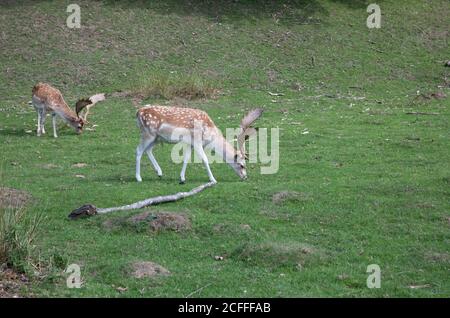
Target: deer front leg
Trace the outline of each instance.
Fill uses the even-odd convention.
[[[57,136],[56,127],[56,115],[54,112],[52,115],[53,132],[54,138],[55,138],[59,137]]]
[[[191,156],[191,151],[192,151],[191,147],[186,147],[184,150],[184,156],[182,169],[180,175],[180,184],[184,184],[185,182],[185,174],[186,168]]]
[[[213,175],[209,166],[208,158],[207,157],[201,144],[196,144],[195,146],[194,144],[194,149],[200,157],[204,163],[206,169],[208,174],[209,180],[214,183],[218,183],[217,182]]]

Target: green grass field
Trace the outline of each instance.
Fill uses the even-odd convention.
[[[366,25],[368,1],[321,0],[303,1],[238,0],[234,1],[2,1],[0,5],[0,186],[29,191],[36,200],[26,211],[31,215],[41,212],[45,217],[35,243],[44,273],[33,278],[27,292],[39,297],[329,297],[450,297],[450,121],[449,110],[450,68],[443,66],[449,56],[450,4],[447,0],[419,1],[378,1],[382,14],[381,29],[369,29]],[[154,151],[165,176],[159,180],[145,155],[142,160],[142,184],[134,180],[135,149],[140,139],[134,116],[141,98],[142,104],[155,103],[183,105],[206,110],[220,128],[237,127],[244,112],[256,106],[266,109],[257,126],[280,129],[280,164],[278,174],[260,175],[260,164],[249,164],[249,180],[243,182],[224,164],[210,165],[219,184],[196,196],[145,210],[183,212],[191,218],[192,230],[181,232],[166,231],[155,234],[128,226],[106,229],[105,221],[135,214],[140,211],[123,212],[72,221],[67,218],[71,210],[89,202],[101,207],[122,205],[153,196],[188,190],[208,180],[202,164],[188,164],[186,185],[178,185],[181,165],[170,162],[171,145],[158,145]],[[34,83],[47,82],[60,89],[72,108],[79,97],[122,91],[148,93],[125,96],[117,94],[91,109],[89,129],[79,136],[60,121],[58,139],[52,138],[51,119],[47,119],[47,135],[36,137],[36,112],[28,104]],[[129,274],[130,263],[150,260],[167,268],[172,275],[148,279],[132,278]],[[165,89],[186,82],[217,93],[203,98],[184,98],[176,93],[154,93],[155,82]],[[83,288],[68,290],[63,269],[72,262],[81,265]],[[68,29],[66,6],[74,2],[81,6],[81,29]],[[368,289],[366,267],[377,263],[381,269],[381,289]],[[273,201],[274,194],[294,190],[298,195],[280,202]],[[73,167],[77,163],[87,163],[86,167]],[[268,92],[285,94],[272,97]],[[117,287],[128,288],[120,293]]]

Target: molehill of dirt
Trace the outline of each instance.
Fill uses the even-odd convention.
[[[32,196],[28,192],[11,188],[4,187],[0,187],[0,208],[19,208],[23,207],[32,201]]]
[[[103,222],[103,227],[110,230],[117,228],[147,228],[149,232],[171,231],[180,232],[190,230],[192,226],[190,221],[187,215],[183,213],[173,212],[154,212],[146,211],[128,218],[119,217],[121,218],[110,219]]]
[[[170,275],[170,272],[165,268],[160,265],[150,261],[138,261],[140,262],[136,262],[131,265],[132,271],[131,275],[136,278],[154,277],[157,276],[165,276]]]

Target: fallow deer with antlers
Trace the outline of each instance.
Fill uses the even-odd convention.
[[[256,132],[255,128],[250,127],[252,123],[260,117],[262,113],[262,109],[258,108],[251,111],[242,119],[239,131],[238,140],[239,149],[236,149],[227,141],[206,112],[197,109],[162,106],[145,106],[137,111],[137,121],[141,134],[141,140],[136,151],[136,178],[138,182],[142,181],[140,170],[140,164],[143,153],[146,152],[158,176],[162,177],[162,171],[153,154],[152,149],[157,142],[174,143],[182,142],[190,146],[189,151],[185,151],[183,160],[183,164],[180,176],[180,183],[184,183],[186,167],[191,155],[192,147],[202,160],[204,164],[211,182],[217,182],[212,174],[204,147],[210,147],[225,160],[242,180],[247,178],[245,159],[245,136],[250,136]]]
[[[47,113],[52,113],[53,131],[54,138],[57,138],[56,125],[56,116],[60,117],[71,126],[75,129],[78,134],[82,132],[86,117],[85,114],[85,119],[81,118],[78,113],[86,106],[91,106],[97,102],[105,99],[103,94],[97,94],[89,98],[78,101],[77,106],[77,112],[75,112],[68,106],[59,90],[45,83],[37,83],[32,90],[32,103],[38,113],[37,128],[37,135],[45,134],[45,126],[44,128]]]

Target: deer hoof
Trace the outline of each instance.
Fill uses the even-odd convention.
[[[185,180],[180,180],[179,184],[185,184]]]

